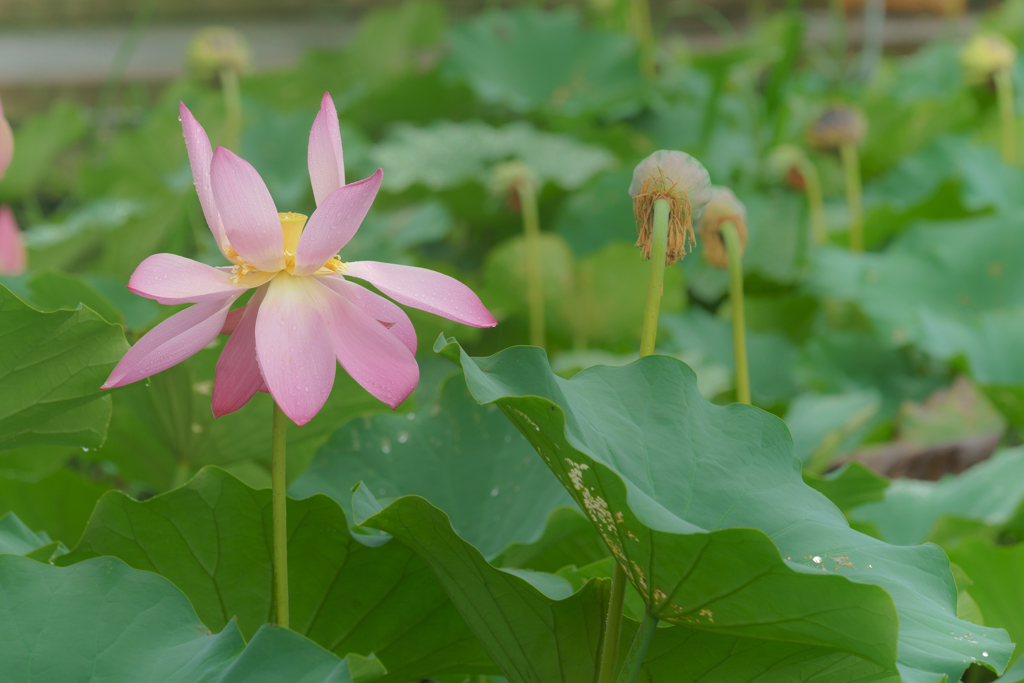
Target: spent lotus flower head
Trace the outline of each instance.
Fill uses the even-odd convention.
[[[841,105],[836,105],[828,108],[823,111],[807,131],[808,142],[817,149],[825,151],[837,150],[846,145],[858,146],[864,140],[867,130],[867,121],[860,111],[852,107]]]
[[[188,68],[197,78],[204,80],[216,80],[225,69],[240,74],[248,70],[251,59],[250,49],[247,41],[240,32],[231,28],[214,26],[202,29],[195,34],[188,46],[186,56]]]
[[[18,275],[24,272],[27,266],[27,255],[21,232],[17,224],[12,211],[8,206],[0,206],[0,275]]]
[[[510,209],[517,212],[521,210],[520,189],[528,185],[535,193],[539,188],[540,184],[536,174],[530,166],[519,160],[514,160],[497,165],[493,170],[490,179],[490,188],[495,195],[504,198],[507,205]]]
[[[1003,36],[993,33],[978,33],[963,48],[960,55],[966,78],[969,82],[976,83],[984,82],[997,72],[1010,67],[1016,59],[1017,50],[1013,44]]]
[[[704,257],[710,265],[722,269],[728,268],[728,255],[721,231],[722,226],[728,222],[734,225],[739,239],[740,253],[744,253],[748,238],[746,208],[729,187],[715,186],[712,190],[712,197],[707,206],[701,219],[699,230]]]
[[[321,409],[333,386],[337,362],[370,393],[393,408],[406,399],[418,383],[419,370],[414,356],[417,342],[414,327],[401,307],[353,282],[350,278],[364,280],[398,302],[477,327],[495,326],[495,320],[470,288],[447,276],[426,269],[369,261],[343,263],[337,254],[355,234],[379,190],[383,171],[346,186],[342,145],[336,109],[326,93],[310,133],[307,162],[317,207],[312,216],[278,212],[263,180],[250,164],[223,147],[212,152],[207,135],[183,103],[180,108],[182,126],[197,192],[208,223],[221,252],[232,266],[213,267],[171,254],[149,256],[130,277],[129,290],[164,304],[195,304],[157,325],[127,352],[103,387],[117,387],[152,375],[191,357],[224,331],[230,334],[217,364],[212,399],[213,412],[218,417],[240,409],[259,390],[268,391],[284,412],[297,424],[305,424]],[[255,291],[246,306],[231,311],[232,303],[250,289]]]
[[[14,150],[14,140],[12,131],[10,126],[4,115],[2,103],[0,101],[0,179],[1,181],[12,159]]]
[[[783,144],[774,148],[767,158],[767,172],[769,177],[776,181],[786,181],[792,188],[803,191],[806,187],[806,181],[802,170],[809,161],[804,151],[798,146],[791,144]]]
[[[685,255],[695,244],[693,225],[700,221],[704,209],[711,196],[711,183],[709,174],[700,162],[684,152],[660,150],[651,154],[636,166],[629,189],[633,202],[638,238],[636,245],[641,248],[645,258],[650,258],[653,227],[654,203],[659,200],[666,200],[670,205],[666,262],[669,266]]]

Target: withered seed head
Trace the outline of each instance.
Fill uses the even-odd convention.
[[[965,72],[966,80],[972,83],[980,83],[985,81],[995,73],[1012,65],[1016,57],[1017,51],[1015,46],[1003,36],[995,33],[978,33],[963,48],[960,55]]]
[[[492,171],[490,185],[493,192],[498,196],[504,198],[510,210],[518,212],[521,208],[519,190],[522,185],[529,184],[535,190],[539,189],[539,183],[535,173],[528,165],[521,161],[515,160],[497,165]]]
[[[212,26],[199,30],[190,42],[187,51],[188,68],[197,78],[205,80],[215,80],[223,70],[231,70],[242,74],[250,67],[250,50],[247,42],[240,32],[232,28]]]
[[[704,258],[714,267],[724,269],[728,267],[728,255],[721,233],[721,226],[730,221],[735,227],[739,238],[741,255],[744,251],[748,240],[748,234],[746,222],[747,216],[745,207],[728,187],[716,186],[712,190],[712,197],[700,222],[699,230]]]
[[[634,171],[629,193],[632,198],[638,236],[636,246],[640,247],[645,258],[650,258],[653,233],[654,203],[664,198],[669,205],[668,238],[665,263],[669,265],[684,257],[695,244],[694,224],[700,221],[705,207],[711,197],[711,183],[708,171],[695,159],[684,152],[661,150],[652,154],[638,164]]]
[[[767,158],[767,174],[770,179],[777,182],[782,181],[787,182],[796,189],[801,190],[805,189],[802,168],[809,161],[804,151],[798,146],[791,144],[783,144],[774,148]]]
[[[863,114],[854,108],[843,106],[834,106],[825,110],[818,118],[807,132],[808,143],[819,150],[835,150],[847,144],[859,145],[863,140],[866,134],[867,124]]]

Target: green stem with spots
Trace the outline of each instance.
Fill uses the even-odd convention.
[[[240,142],[242,107],[239,78],[236,69],[226,68],[220,72],[220,80],[225,106],[225,131],[224,135],[225,147],[236,153],[240,153]]]
[[[862,252],[864,248],[864,234],[860,164],[858,151],[855,143],[844,143],[840,148],[840,152],[845,179],[848,208],[850,217],[850,229],[849,244],[852,251]]]
[[[658,619],[647,610],[626,656],[616,683],[634,683],[637,678],[645,656],[653,639],[657,627]]]
[[[1013,166],[1016,162],[1016,144],[1014,99],[1012,75],[1011,67],[1007,67],[996,72],[994,76],[1001,123],[1001,147],[1002,157],[1005,163]]]
[[[275,401],[273,411],[272,436],[272,510],[274,578],[277,624],[286,629],[289,625],[288,560],[287,552],[286,489],[286,447],[287,417]]]
[[[527,284],[527,300],[528,304],[530,343],[541,348],[545,348],[545,314],[543,276],[541,266],[541,249],[537,189],[532,181],[524,180],[516,185],[522,211],[526,256]]]
[[[649,280],[641,340],[640,353],[641,358],[654,353],[664,279],[668,232],[669,204],[666,200],[656,200],[654,209]],[[620,562],[616,560],[611,583],[611,591],[601,655],[598,683],[613,683],[615,676],[627,578],[626,573]]]
[[[745,334],[745,319],[743,285],[742,254],[738,233],[733,223],[726,222],[719,228],[727,250],[730,287],[730,301],[732,320],[737,401],[749,405],[751,401],[749,373]]]

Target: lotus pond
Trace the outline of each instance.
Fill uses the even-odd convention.
[[[807,41],[808,17],[795,2],[702,50],[649,26],[645,2],[595,2],[581,10],[525,5],[451,17],[439,2],[414,0],[367,11],[342,50],[313,50],[289,70],[252,73],[238,36],[217,28],[195,38],[186,75],[158,88],[108,87],[96,102],[61,100],[0,128],[0,681],[585,683],[1006,682],[1024,678],[1024,461],[1024,134],[1017,133],[1024,104],[1024,2],[1011,0],[979,16],[968,35],[950,29],[903,56]]]

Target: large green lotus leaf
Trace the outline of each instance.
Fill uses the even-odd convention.
[[[1000,452],[983,462],[958,475],[945,477],[938,482],[898,479],[892,481],[883,500],[859,507],[851,511],[851,518],[872,522],[877,525],[885,542],[901,545],[921,544],[932,537],[938,524],[947,522],[946,517],[991,526],[1002,526],[1013,519],[1024,497],[1024,448],[1018,447]]]
[[[948,370],[944,364],[929,365],[914,357],[904,349],[899,349],[867,333],[854,331],[835,331],[810,338],[801,350],[797,368],[797,382],[821,394],[843,394],[855,391],[879,391],[882,399],[878,417],[893,417],[905,400],[923,400],[935,390],[948,384]]]
[[[54,271],[36,272],[28,278],[26,284],[31,293],[31,303],[40,310],[48,312],[60,309],[74,309],[81,304],[90,308],[108,322],[125,324],[124,317],[114,304],[104,295],[83,279],[73,274]]]
[[[77,541],[85,528],[97,500],[111,487],[86,478],[68,469],[61,469],[41,480],[0,478],[0,515],[11,511],[32,528],[45,531],[49,536],[71,545]]]
[[[827,497],[841,510],[845,512],[870,502],[882,500],[890,483],[889,479],[876,473],[857,461],[852,461],[831,472],[820,476],[803,473],[804,482]]]
[[[471,359],[454,343],[439,338],[435,348],[462,365],[473,396],[483,404],[497,404],[530,441],[591,518],[652,612],[664,621],[724,634],[841,649],[914,679],[958,678],[970,656],[980,657],[981,646],[949,636],[951,631],[971,632],[986,640],[994,668],[1002,670],[1012,648],[1003,631],[974,627],[956,619],[956,590],[946,556],[935,546],[895,547],[851,530],[841,512],[823,496],[803,483],[789,434],[781,420],[749,406],[714,407],[699,396],[693,371],[674,359],[654,355],[622,368],[591,368],[566,381],[552,373],[541,350],[519,346],[485,359]]]
[[[565,116],[595,115],[604,117],[628,115],[638,109],[647,84],[639,69],[639,54],[636,44],[627,35],[583,28],[575,12],[568,9],[545,13],[534,7],[523,6],[511,11],[490,11],[452,29],[449,36],[452,50],[445,64],[446,72],[453,77],[467,81],[484,102],[508,107],[519,114],[539,110]]]
[[[1021,584],[1020,578],[1024,569],[1024,545],[1018,544],[1010,546],[997,545],[989,539],[975,538],[966,540],[947,550],[951,561],[957,564],[973,582],[966,590],[977,604],[985,620],[986,625],[1004,628],[1017,643],[1024,639],[1024,588]],[[1011,659],[1011,663],[1019,660],[1022,650],[1018,648]]]
[[[426,127],[399,126],[382,142],[374,148],[371,156],[374,163],[387,170],[383,187],[390,192],[399,192],[418,184],[435,191],[453,188],[468,182],[479,182],[488,185],[493,168],[502,162],[517,159],[529,166],[541,183],[551,182],[567,189],[579,187],[592,176],[615,165],[615,157],[605,149],[583,143],[564,135],[539,131],[525,122],[514,123],[498,128],[479,121],[461,122],[441,121]]]
[[[826,471],[838,455],[858,445],[865,434],[869,422],[878,412],[881,405],[881,394],[875,389],[865,389],[825,395],[812,392],[802,394],[793,399],[786,412],[785,420],[793,438],[797,456],[805,468],[816,474]]]
[[[963,358],[972,378],[986,396],[1013,425],[1024,425],[1024,365],[1018,352],[1024,340],[1024,305],[1012,308],[982,313],[978,320],[970,322],[960,321],[926,310],[921,312],[920,318],[923,334],[928,340],[931,352],[942,358]]]
[[[200,622],[185,595],[163,577],[133,569],[115,558],[97,558],[63,569],[12,555],[0,555],[0,636],[5,644],[4,667],[0,680],[69,683],[77,681],[140,681],[187,683],[200,680],[215,683],[355,683],[372,680],[384,672],[378,661],[357,658],[342,660],[299,635],[285,629],[263,627],[247,646],[233,621],[218,634],[211,634]]]
[[[121,478],[144,484],[159,493],[179,485],[200,468],[210,464],[232,468],[247,465],[249,483],[269,486],[270,431],[271,399],[268,394],[258,393],[250,403],[235,413],[215,419],[210,404],[215,365],[225,338],[221,336],[215,343],[187,361],[150,378],[114,391],[114,413],[107,442],[103,447],[86,455],[90,460],[113,462]],[[308,465],[320,444],[342,423],[354,416],[387,409],[340,369],[329,399],[314,419],[300,427],[290,423],[288,430],[288,473],[293,479]]]
[[[0,449],[10,449],[32,444],[50,443],[94,448],[103,442],[110,417],[110,398],[101,395],[100,386],[128,347],[121,326],[107,323],[89,308],[42,313],[31,308],[5,287],[0,286],[0,383],[4,388],[0,395]]]
[[[537,459],[532,447],[494,406],[482,407],[473,399],[460,376],[453,376],[443,384],[436,403],[421,410],[398,415],[386,414],[351,421],[338,429],[320,449],[309,468],[289,489],[290,494],[300,498],[323,492],[348,509],[353,487],[361,480],[377,499],[419,494],[448,513],[458,534],[491,559],[513,542],[530,543],[539,539],[551,510],[573,502],[543,463]]]
[[[559,577],[535,572],[503,570],[489,565],[478,551],[455,534],[445,514],[423,499],[411,496],[398,499],[363,523],[386,532],[411,546],[434,570],[450,596],[511,683],[592,683],[596,675],[594,664],[599,652],[607,601],[609,563],[600,562],[575,572],[560,572]],[[737,637],[716,632],[676,626],[657,629],[638,680],[654,683],[701,683],[726,682],[791,683],[795,680],[820,683],[854,680],[899,681],[899,676],[878,664],[839,650],[793,643]],[[620,665],[639,624],[627,616],[624,620],[620,647]]]
[[[56,544],[45,532],[33,532],[14,512],[9,512],[0,517],[0,554],[29,555],[45,547]]]
[[[934,332],[934,317],[971,325],[981,322],[985,314],[1005,310],[1018,311],[1024,304],[1024,235],[1018,228],[1022,216],[1018,212],[944,223],[921,223],[900,236],[885,253],[855,254],[833,248],[820,249],[816,254],[810,285],[820,295],[855,301],[865,312],[881,337],[899,346],[910,342],[939,357],[949,357],[950,341]]]
[[[555,508],[549,515],[542,536],[531,543],[512,543],[491,561],[494,566],[520,568],[552,573],[564,567],[572,565],[586,565],[603,559],[609,556],[607,548],[589,520],[575,506]]]
[[[414,550],[432,569],[465,619],[504,675],[513,683],[579,683],[594,681],[608,597],[609,582],[597,580],[589,582],[574,595],[568,581],[556,576],[521,570],[500,570],[490,566],[478,551],[455,534],[446,515],[423,498],[408,496],[399,499],[364,522],[366,526],[384,531]]]
[[[335,653],[377,654],[389,667],[388,681],[400,683],[447,671],[468,672],[494,670],[488,659],[428,568],[406,547],[396,542],[370,548],[351,536],[343,509],[330,498],[318,494],[304,500],[288,500],[290,628]],[[160,573],[185,592],[205,626],[218,631],[235,618],[243,635],[248,636],[273,617],[271,490],[253,490],[221,469],[206,467],[184,486],[140,503],[119,492],[111,492],[100,501],[81,540],[71,553],[56,560],[63,567],[100,555],[116,556],[135,568]]]

